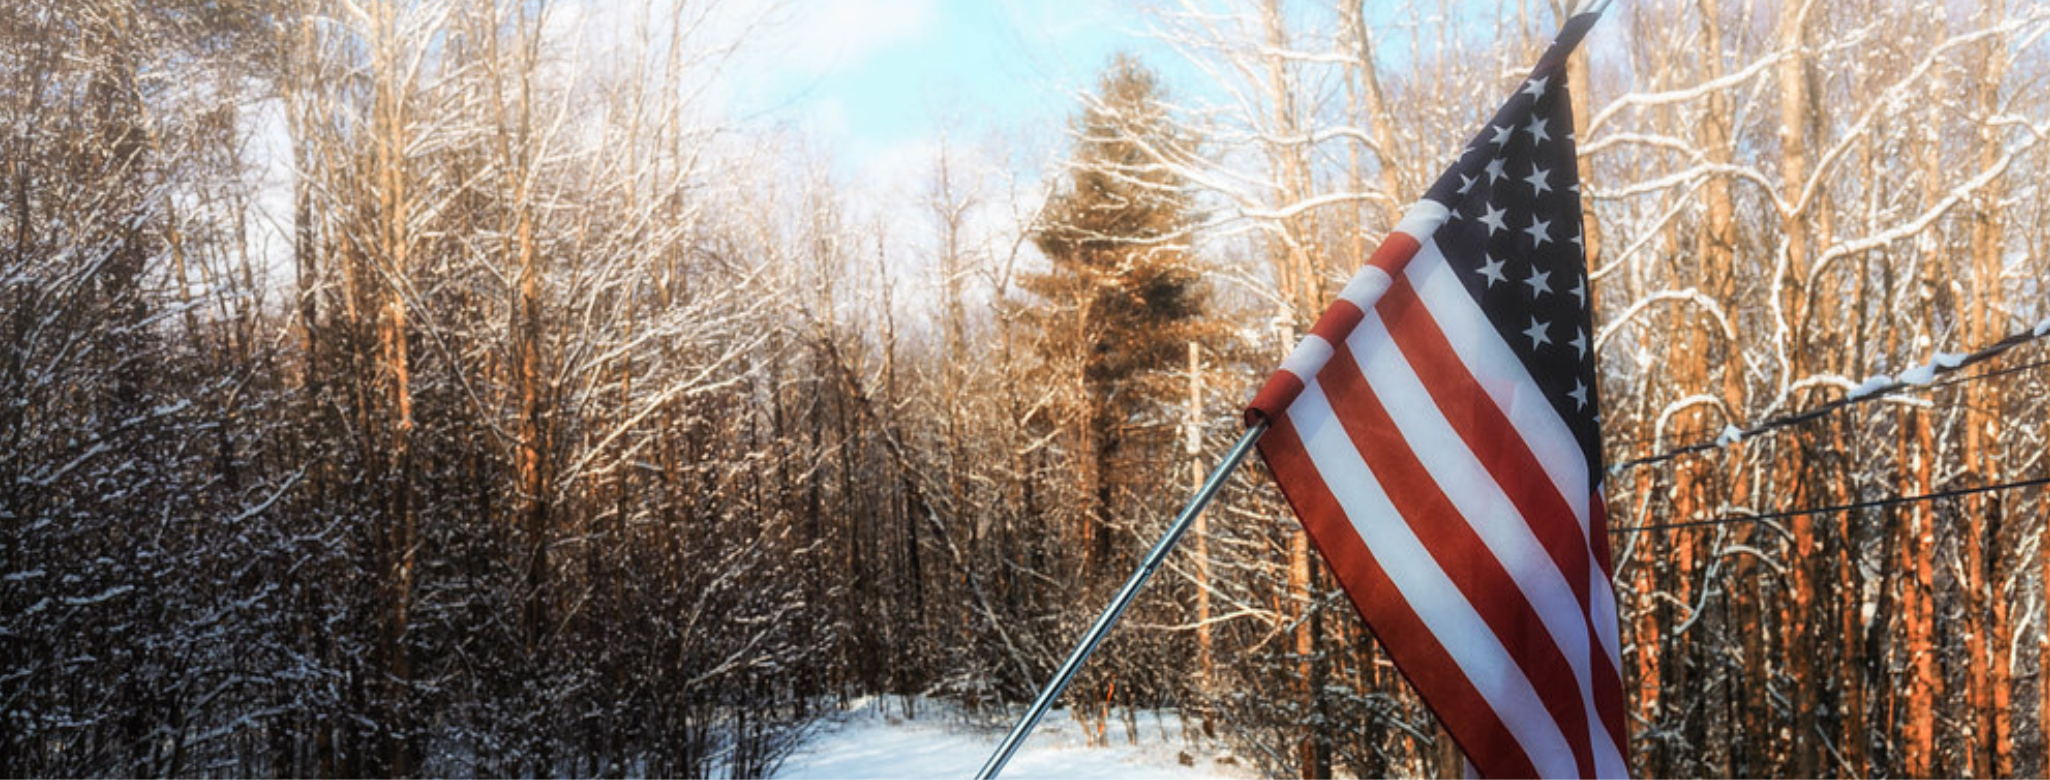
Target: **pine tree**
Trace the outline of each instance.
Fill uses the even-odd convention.
[[[1076,137],[1067,184],[1050,199],[1033,237],[1052,268],[1024,279],[1024,286],[1050,304],[1040,321],[1047,364],[1079,386],[1081,396],[1070,417],[1079,425],[1081,464],[1089,508],[1074,531],[1085,552],[1081,566],[1085,581],[1112,549],[1103,525],[1116,516],[1115,503],[1125,479],[1118,463],[1147,428],[1138,422],[1148,408],[1171,402],[1173,389],[1163,376],[1204,333],[1207,290],[1184,240],[1194,216],[1187,184],[1165,161],[1191,153],[1195,141],[1171,120],[1158,77],[1132,56],[1116,55],[1099,80],[1098,94],[1072,122]]]

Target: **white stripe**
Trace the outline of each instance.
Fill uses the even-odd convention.
[[[1619,680],[1622,673],[1618,619],[1618,609],[1612,584],[1598,565],[1590,567],[1590,615],[1596,630],[1598,643],[1609,659],[1612,669],[1616,670]]]
[[[1624,746],[1616,745],[1613,738],[1598,711],[1589,711],[1589,727],[1593,734],[1600,735],[1594,739],[1595,776],[1599,778],[1629,778],[1629,766],[1623,752]],[[1619,710],[1623,710],[1628,702],[1618,701]],[[1617,689],[1621,690],[1620,671],[1616,681]],[[1626,727],[1628,715],[1620,712],[1625,719]]]
[[[1467,370],[1490,396],[1532,452],[1550,480],[1574,514],[1585,539],[1590,532],[1588,463],[1577,439],[1539,389],[1509,345],[1505,343],[1449,265],[1435,242],[1426,242],[1404,272],[1426,308]],[[1589,607],[1599,631],[1607,623],[1613,631],[1615,610],[1614,593],[1605,587],[1591,589]],[[1601,644],[1614,669],[1622,669],[1618,642],[1605,637]],[[1590,578],[1598,581],[1604,578],[1589,546]]]
[[[1615,682],[1620,690],[1622,683],[1622,667],[1620,661],[1620,643],[1617,606],[1612,583],[1598,564],[1590,567],[1590,614],[1595,630],[1597,642],[1609,659],[1616,676]],[[1621,753],[1610,757],[1605,753],[1597,753],[1597,774],[1602,777],[1628,777],[1629,771],[1627,760]],[[1598,491],[1593,500],[1603,500],[1603,494]],[[1592,561],[1593,551],[1590,545],[1590,555]]]
[[[1618,659],[1619,646],[1617,642],[1614,594],[1599,565],[1590,565],[1590,618],[1595,630],[1595,640],[1609,660],[1611,670],[1615,673],[1614,683],[1620,691],[1622,687],[1621,668]],[[1628,763],[1622,751],[1628,746],[1615,744],[1598,710],[1590,710],[1589,715],[1591,732],[1598,735],[1594,740],[1597,778],[1629,777]],[[1618,713],[1624,716],[1626,730],[1628,714]],[[1618,702],[1620,709],[1628,702]]]
[[[1491,397],[1529,447],[1579,522],[1584,537],[1588,530],[1588,463],[1577,439],[1539,389],[1510,346],[1506,344],[1453,271],[1434,242],[1425,243],[1405,272],[1424,304],[1471,375]]]
[[[1370,264],[1361,268],[1340,292],[1339,297],[1353,304],[1362,311],[1370,311],[1376,302],[1382,297],[1392,284],[1392,278],[1383,270]]]
[[[1617,605],[1613,585],[1595,557],[1594,539],[1590,537],[1589,551],[1590,561],[1597,561],[1590,569],[1590,618],[1594,628],[1597,642],[1609,660],[1615,676],[1614,682],[1620,690],[1622,683],[1622,667],[1620,661],[1620,642]],[[1597,774],[1601,777],[1629,777],[1628,759],[1619,753],[1613,756],[1597,753]],[[1605,501],[1605,489],[1598,486],[1592,501],[1599,502]]]
[[[1458,279],[1434,241],[1424,244],[1405,271],[1412,285],[1463,364],[1495,402],[1530,449],[1579,522],[1584,540],[1590,535],[1588,463],[1578,441],[1517,358]],[[1622,669],[1614,592],[1593,555],[1591,539],[1588,550],[1590,591],[1589,616],[1596,628],[1598,645],[1618,675]],[[1597,751],[1598,759],[1608,751]],[[1597,740],[1597,746],[1610,740]]]
[[[1534,689],[1491,630],[1462,595],[1402,519],[1338,421],[1320,384],[1311,381],[1287,411],[1313,464],[1352,525],[1398,591],[1521,746],[1540,776],[1561,777],[1579,773],[1571,750]]]
[[[1590,679],[1585,662],[1587,623],[1582,612],[1569,573],[1561,570],[1496,480],[1443,415],[1407,359],[1395,345],[1378,313],[1369,313],[1347,341],[1361,372],[1415,455],[1452,504],[1498,561],[1506,568],[1565,655],[1583,659],[1574,669],[1581,682]]]
[[[1597,631],[1597,638],[1609,655],[1612,665],[1620,678],[1622,671],[1619,654],[1620,643],[1619,612],[1612,582],[1597,563],[1590,570],[1591,592],[1590,612]],[[1605,501],[1605,488],[1598,488],[1593,500]],[[1592,541],[1590,537],[1590,559],[1595,561]]]
[[[1333,353],[1331,345],[1319,335],[1313,333],[1304,337],[1281,364],[1281,370],[1288,371],[1307,384],[1311,381],[1328,361]]]
[[[1395,232],[1404,233],[1414,238],[1421,244],[1428,244],[1431,236],[1440,225],[1447,219],[1449,211],[1444,205],[1428,199],[1422,199],[1412,204],[1394,228]]]
[[[1453,506],[1494,558],[1503,565],[1574,673],[1574,685],[1591,728],[1592,745],[1597,753],[1618,750],[1599,719],[1593,694],[1589,626],[1571,579],[1582,575],[1561,570],[1507,494],[1444,416],[1410,363],[1394,343],[1378,313],[1370,312],[1347,341],[1359,368],[1413,452]]]

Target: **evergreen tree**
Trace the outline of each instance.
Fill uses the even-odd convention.
[[[1147,425],[1147,410],[1158,408],[1171,388],[1163,372],[1181,366],[1188,343],[1204,336],[1207,289],[1185,242],[1194,212],[1187,182],[1163,161],[1191,153],[1196,141],[1171,120],[1158,76],[1134,58],[1120,53],[1100,77],[1098,93],[1072,122],[1077,139],[1069,166],[1069,182],[1050,199],[1033,237],[1051,269],[1025,278],[1024,286],[1050,304],[1040,321],[1047,365],[1079,385],[1080,396],[1069,418],[1077,426],[1088,508],[1076,530],[1086,554],[1081,566],[1085,579],[1112,547],[1103,525],[1118,515],[1120,489],[1134,487],[1120,463],[1141,435],[1165,435],[1166,425]]]

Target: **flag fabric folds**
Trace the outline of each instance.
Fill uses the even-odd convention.
[[[1252,402],[1248,418],[1270,424],[1259,449],[1302,524],[1383,647],[1465,752],[1472,769],[1487,777],[1625,776],[1627,747],[1616,608],[1604,513],[1595,360],[1565,58],[1595,20],[1594,13],[1574,15],[1537,67],[1422,200],[1415,204]]]

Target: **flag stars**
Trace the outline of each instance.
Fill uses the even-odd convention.
[[[1503,158],[1495,157],[1486,167],[1486,172],[1491,186],[1499,179],[1506,177],[1504,169],[1505,162]]]
[[[1533,165],[1533,172],[1522,180],[1532,186],[1536,195],[1541,195],[1552,190],[1547,180],[1548,171]]]
[[[1585,359],[1587,350],[1585,331],[1576,328],[1574,338],[1567,343],[1575,348],[1577,359]]]
[[[1531,349],[1544,345],[1550,345],[1552,341],[1548,333],[1548,325],[1534,316],[1531,319],[1531,326],[1521,332],[1532,340]]]
[[[1510,142],[1514,129],[1513,124],[1491,128],[1495,131],[1495,135],[1489,141],[1499,147],[1505,146]]]
[[[1583,381],[1576,378],[1574,389],[1567,394],[1576,401],[1576,410],[1585,408],[1587,404],[1587,389]]]
[[[1581,306],[1586,306],[1585,277],[1576,277],[1575,282],[1575,286],[1569,293],[1574,296]]]
[[[1534,265],[1530,275],[1522,281],[1531,289],[1533,300],[1552,291],[1549,285],[1550,272],[1539,272]]]
[[[1506,224],[1503,218],[1506,212],[1496,208],[1489,202],[1485,207],[1485,213],[1478,219],[1481,223],[1489,227],[1489,234],[1491,237],[1495,233],[1506,229]]]
[[[1547,88],[1549,77],[1545,77],[1528,81],[1521,93],[1527,95],[1534,97],[1541,97]]]
[[[1523,129],[1534,137],[1536,142],[1542,142],[1552,139],[1547,131],[1548,119],[1543,117],[1533,117],[1530,123]]]
[[[1486,260],[1479,270],[1479,274],[1487,280],[1487,288],[1491,289],[1496,283],[1506,282],[1507,278],[1503,272],[1504,261],[1495,258],[1491,255],[1487,255]]]
[[[1456,194],[1463,195],[1467,194],[1477,180],[1477,177],[1471,177],[1463,174],[1459,174],[1462,183]]]
[[[1533,223],[1522,231],[1534,239],[1534,247],[1540,247],[1551,240],[1548,233],[1550,220],[1538,220],[1533,217]]]

